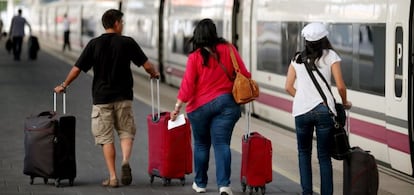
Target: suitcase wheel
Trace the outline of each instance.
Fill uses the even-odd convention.
[[[166,186],[171,185],[171,178],[160,177],[162,180],[163,186]],[[180,183],[183,187],[185,184],[185,177],[179,178],[180,179]],[[150,174],[150,183],[152,184],[154,181],[154,177],[157,175],[154,175]]]
[[[264,186],[260,188],[261,190],[261,194],[264,195],[266,192],[266,187]]]
[[[30,185],[33,185],[34,183],[34,179],[35,177],[34,176],[30,176]],[[44,184],[47,184],[48,182],[48,178],[43,178]]]
[[[240,184],[242,185],[242,191],[245,192],[247,187],[245,183]]]
[[[54,183],[55,187],[61,187],[61,179],[57,178]],[[69,178],[69,186],[73,186],[74,184],[74,178]]]
[[[55,187],[60,187],[60,179],[56,179],[54,183]]]
[[[72,186],[74,185],[74,178],[70,179],[69,180],[69,185]]]
[[[259,188],[260,190],[262,195],[264,195],[266,192],[266,188],[265,186],[257,187],[248,186],[249,191],[249,195],[253,195],[254,192],[253,191],[257,192],[255,193],[259,192]],[[244,193],[246,190],[247,185],[242,183],[242,189]]]
[[[252,195],[253,193],[253,187],[249,186],[248,185],[249,195]]]
[[[167,178],[162,178],[163,182],[163,186],[166,186],[171,184],[171,179]]]
[[[30,176],[30,184],[31,186],[34,182],[34,177],[32,176]]]

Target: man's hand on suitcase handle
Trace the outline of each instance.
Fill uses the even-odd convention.
[[[64,81],[63,83],[62,81],[62,83],[54,88],[54,91],[57,93],[61,93],[66,91],[67,86]]]
[[[54,90],[57,94],[58,93],[66,92],[66,88],[68,88],[68,87],[72,82],[73,81],[77,78],[81,71],[77,66],[73,66],[69,73],[68,74],[65,80],[59,85],[54,88]]]
[[[153,79],[159,79],[160,77],[160,73],[158,72],[154,72],[150,74],[150,78]]]

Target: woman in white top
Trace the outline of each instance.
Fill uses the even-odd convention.
[[[330,85],[332,74],[345,109],[349,109],[352,105],[347,99],[345,82],[343,80],[340,65],[341,59],[333,49],[327,37],[328,32],[325,26],[320,23],[310,23],[303,28],[302,35],[305,39],[305,51],[295,56],[290,65],[288,70],[285,88],[290,95],[294,97],[293,104],[292,114],[295,118],[300,176],[303,195],[313,194],[312,185],[313,187],[312,178],[311,155],[312,149],[313,131],[316,130],[317,154],[319,162],[321,179],[321,195],[329,195],[333,194],[332,166],[330,152],[330,129],[333,124],[332,114],[336,115],[334,100],[324,82],[316,72],[312,71],[317,81],[321,87],[327,99],[325,103],[311,79],[302,60],[302,56],[306,54],[307,64],[311,70],[318,69]]]

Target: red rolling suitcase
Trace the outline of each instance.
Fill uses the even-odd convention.
[[[23,173],[30,176],[30,184],[33,184],[35,177],[43,177],[45,185],[47,183],[49,178],[55,179],[55,186],[60,187],[60,181],[67,178],[72,187],[76,173],[75,139],[76,117],[69,115],[65,115],[66,111],[66,95],[64,92],[63,97],[63,115],[59,117],[56,111],[56,94],[54,94],[54,111],[46,111],[39,114],[30,116],[26,118],[24,128],[24,135],[25,133],[24,144],[25,152]]]
[[[148,150],[149,148],[148,157],[149,161],[148,166],[148,171],[150,178],[150,182],[153,183],[155,177],[159,177],[163,179],[163,185],[171,184],[171,179],[180,179],[182,185],[185,185],[185,175],[192,173],[192,160],[191,137],[191,131],[190,124],[187,118],[185,118],[186,122],[185,124],[168,130],[168,121],[170,118],[170,112],[164,112],[160,113],[159,106],[159,81],[157,78],[157,96],[158,112],[154,113],[154,98],[153,79],[151,79],[152,114],[147,115],[148,133]]]
[[[245,192],[247,187],[249,188],[249,193],[252,194],[254,188],[256,192],[260,189],[262,194],[265,194],[266,189],[265,186],[268,183],[272,181],[272,145],[271,141],[263,136],[257,132],[250,132],[250,102],[247,106],[248,108],[246,113],[247,121],[247,131],[245,135],[243,135],[242,142],[242,155],[241,174],[240,178],[243,192]]]

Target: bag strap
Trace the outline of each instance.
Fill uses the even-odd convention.
[[[336,102],[335,97],[334,97],[332,92],[331,89],[331,88],[326,79],[319,70],[320,69],[316,68],[316,71],[319,76],[324,82],[329,91],[332,96],[334,100],[334,102]]]
[[[317,89],[325,104],[327,104],[327,99],[325,95],[315,77],[310,69],[309,64],[307,61],[306,57],[302,56],[302,62],[303,62],[308,73],[312,81]]]
[[[239,66],[234,53],[233,49],[229,43],[228,46],[230,51],[230,55],[232,62],[234,68],[236,72],[239,72],[240,71]]]
[[[208,47],[204,47],[204,49],[206,49],[216,60],[218,62],[220,66],[226,74],[230,81],[234,81],[234,77],[231,77],[230,73],[228,71],[222,63],[218,58],[216,54],[211,51]]]
[[[308,60],[306,56],[301,54],[301,59],[302,61],[305,65],[305,67],[310,77],[318,91],[322,98],[325,104],[327,104],[327,100],[326,96],[322,90],[321,86],[320,86],[311,70],[310,71],[310,66]],[[319,68],[315,68],[316,71],[319,76],[324,82],[329,91],[332,96],[335,103],[336,103],[335,97],[334,97],[330,87],[325,78],[322,74],[318,69]]]
[[[311,71],[309,65],[306,55],[304,55],[300,57],[302,61],[305,65],[307,71],[317,89],[324,101],[326,105],[328,105],[327,103],[327,99],[325,95],[315,77]],[[330,93],[331,94],[335,104],[336,104],[336,102],[335,98],[332,93],[331,89],[325,78],[318,69],[317,66],[315,69],[318,75],[319,75],[326,85]],[[346,131],[348,135],[349,133],[349,125],[346,125]],[[335,123],[335,125],[339,125],[339,124],[334,116],[333,119]],[[350,118],[348,116],[347,118],[348,113],[346,111],[346,116],[347,120]],[[333,113],[331,110],[329,106],[327,106],[329,110],[332,114]],[[344,124],[349,124],[349,120],[346,123]]]
[[[315,77],[310,69],[310,68],[307,57],[303,55],[301,58],[302,61],[305,65],[305,67],[311,79],[318,91],[322,98],[324,102],[327,106],[329,110],[330,113],[333,113],[329,106],[328,105],[326,96],[322,90],[321,86],[320,86]],[[334,102],[336,102],[336,101],[330,89],[330,88],[325,79],[321,74],[318,69],[319,68],[315,68],[318,73],[318,74],[324,81],[327,85],[330,92],[333,98]],[[333,120],[337,123],[334,117]]]

